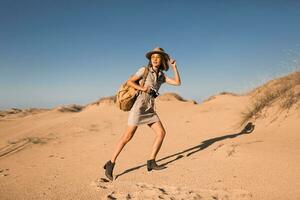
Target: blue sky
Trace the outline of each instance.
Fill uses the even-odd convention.
[[[107,1],[25,0],[0,0],[0,109],[38,107],[52,108],[59,105],[72,103],[84,105],[97,100],[101,97],[115,94],[119,86],[123,82],[140,67],[148,63],[144,54],[158,45],[162,47],[176,60],[183,84],[179,87],[163,85],[160,92],[177,92],[185,98],[201,101],[212,95],[224,91],[243,93],[273,78],[290,72],[299,60],[300,44],[300,1],[223,1],[219,0],[195,1],[164,0],[160,1]],[[171,78],[173,74],[171,69],[167,73]]]

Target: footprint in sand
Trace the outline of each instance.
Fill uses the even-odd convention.
[[[113,196],[115,192],[111,192],[113,193],[107,195],[107,200],[117,200],[117,198]]]
[[[19,152],[19,151],[23,150],[29,146],[33,144],[33,145],[42,144],[48,144],[46,143],[50,140],[56,139],[54,137],[53,139],[53,134],[51,133],[46,137],[30,137],[20,138],[15,140],[11,140],[7,141],[8,144],[2,147],[0,147],[0,157],[1,157],[15,153]]]
[[[212,149],[212,152],[222,154],[222,153],[226,155],[228,157],[230,157],[235,156],[233,155],[237,153],[237,147],[241,146],[239,145],[241,144],[224,144],[222,143],[220,144],[216,147]]]
[[[96,187],[97,188],[104,189],[104,190],[112,188],[112,184],[108,179],[104,178],[100,178],[95,181],[91,183],[91,185]]]
[[[7,168],[5,169],[1,169],[0,172],[0,176],[8,176],[9,174],[8,173],[9,169]]]
[[[137,199],[141,198],[150,199],[167,199],[171,200],[184,199],[191,199],[195,200],[202,199],[202,197],[199,193],[187,188],[174,187],[170,186],[164,186],[164,187],[146,184],[141,183],[143,184],[136,184],[137,189],[138,188],[137,192],[133,193],[132,197],[133,196],[137,197]]]
[[[234,144],[232,145],[231,145],[227,151],[227,155],[228,157],[233,156],[236,152],[236,147],[240,146],[238,144]]]
[[[199,200],[203,199],[212,200],[234,199],[245,200],[249,200],[252,198],[252,194],[247,191],[242,190],[212,189],[200,189],[196,191],[186,187],[182,187],[166,186],[167,185],[159,186],[153,185],[146,183],[138,183],[134,184],[130,182],[120,182],[113,183],[103,177],[94,182],[94,184],[97,188],[105,191],[103,198],[108,200],[123,199],[127,200],[150,199],[157,199],[180,200]]]
[[[99,132],[99,127],[98,129],[99,125],[95,124],[91,124],[89,128],[89,131],[92,132]]]

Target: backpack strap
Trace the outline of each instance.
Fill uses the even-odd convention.
[[[145,69],[142,80],[140,85],[143,87],[144,85],[149,72],[149,67],[146,67],[145,65]],[[139,90],[137,94],[139,95],[143,92]]]
[[[144,70],[143,78],[141,84],[142,88],[144,85],[149,72],[149,68],[147,67],[145,67],[145,72]]]

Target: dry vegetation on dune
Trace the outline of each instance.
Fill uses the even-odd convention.
[[[51,109],[39,108],[31,108],[23,109],[15,108],[11,108],[3,111],[0,111],[0,118],[9,117],[24,117],[28,115],[35,114],[50,110]]]
[[[59,106],[54,109],[60,112],[79,112],[84,109],[84,106],[74,104],[70,104],[72,105],[60,106]]]
[[[208,102],[216,98],[217,96],[224,95],[238,96],[240,95],[230,92],[229,92],[223,91],[225,92],[221,92],[215,95],[213,95],[203,101],[204,102]]]
[[[243,113],[243,118],[241,123],[245,123],[247,121],[252,118],[256,118],[260,117],[262,110],[269,107],[275,103],[280,106],[281,110],[287,110],[295,106],[299,106],[300,94],[300,69],[286,76],[276,79],[272,80],[261,86],[249,92],[249,94],[254,102],[252,104],[245,113]]]
[[[86,107],[94,105],[107,104],[115,104],[116,102],[116,95],[111,95],[113,96],[102,97],[96,101],[83,106],[81,105],[74,104],[57,106],[58,107],[53,108],[53,110],[64,113],[71,112],[80,112],[86,108]],[[11,117],[23,117],[32,114],[40,113],[46,111],[52,110],[52,109],[36,108],[21,109],[17,108],[11,108],[9,109],[0,111],[0,118]],[[187,101],[179,95],[175,93],[165,93],[161,95],[160,94],[158,99],[162,101],[170,101],[174,100],[183,101]],[[197,103],[191,100],[193,102],[197,105]]]
[[[87,106],[90,105],[98,105],[102,103],[116,103],[116,95],[111,96],[103,97],[96,101],[87,105]]]
[[[174,93],[170,93],[172,92],[168,93],[165,93],[158,96],[158,99],[164,101],[178,100],[179,101],[186,101],[185,99],[178,94]]]

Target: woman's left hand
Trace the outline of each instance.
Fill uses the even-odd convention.
[[[166,82],[169,84],[179,86],[181,83],[180,76],[176,65],[176,61],[174,59],[172,60],[173,59],[169,60],[169,65],[171,65],[173,69],[174,74],[174,78],[169,78],[169,77],[165,75],[166,79]]]
[[[172,59],[170,60],[169,61],[169,66],[170,64],[173,68],[176,67],[176,60]]]

